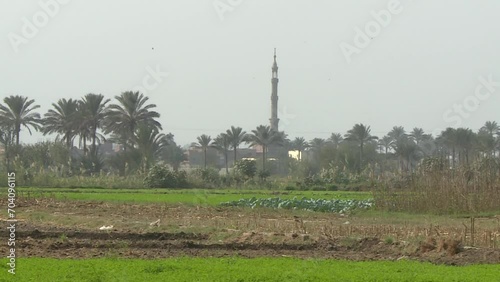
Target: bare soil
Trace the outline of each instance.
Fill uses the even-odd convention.
[[[51,199],[19,201],[16,210],[18,222],[16,228],[17,257],[84,258],[110,257],[154,259],[184,256],[207,257],[219,257],[236,256],[252,258],[257,257],[286,257],[361,260],[420,260],[439,264],[462,265],[481,263],[500,263],[500,250],[497,245],[487,244],[477,247],[468,247],[463,241],[471,240],[466,233],[460,235],[458,223],[436,226],[418,225],[378,223],[370,224],[364,220],[346,216],[312,213],[295,213],[288,211],[251,211],[243,209],[200,207],[150,204],[144,205],[113,204],[102,202],[58,201]],[[496,240],[495,232],[499,231],[494,217],[490,222],[476,223],[477,237],[483,232]],[[8,244],[0,244],[0,253],[8,253]],[[8,238],[8,229],[1,228],[0,238]],[[112,230],[98,230],[102,225],[113,225]],[[8,225],[4,217],[2,226]],[[152,224],[159,219],[159,224],[152,226]]]

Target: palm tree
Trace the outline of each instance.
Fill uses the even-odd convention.
[[[0,123],[3,127],[7,127],[12,129],[16,140],[16,145],[19,145],[20,139],[20,135],[21,127],[25,127],[29,132],[31,136],[31,132],[30,126],[36,130],[39,130],[41,121],[40,118],[40,114],[33,111],[41,107],[38,105],[33,105],[34,101],[33,99],[29,100],[27,97],[16,95],[17,96],[11,95],[12,96],[5,97],[3,101],[6,105],[0,104]]]
[[[226,131],[226,134],[229,140],[230,144],[234,151],[234,160],[233,165],[235,165],[237,161],[237,149],[240,145],[242,143],[245,141],[246,132],[242,130],[242,128],[241,127],[237,127],[231,126],[231,128]]]
[[[486,140],[485,140],[487,144],[487,148],[491,156],[495,156],[496,146],[498,140],[494,137],[497,137],[500,133],[500,126],[494,121],[487,121],[483,127],[482,126],[479,133],[486,133],[488,137],[481,137],[481,139],[488,139]],[[483,140],[483,144],[484,146],[484,142]]]
[[[124,143],[125,141],[124,148],[128,145],[126,140],[134,140],[133,136],[137,127],[141,124],[145,124],[153,127],[161,131],[162,127],[161,124],[154,119],[161,117],[159,113],[151,110],[157,106],[154,104],[146,104],[149,98],[138,92],[127,91],[122,93],[120,96],[115,97],[119,104],[113,104],[109,106],[109,111],[106,126],[105,125],[106,133],[113,132],[117,135],[120,135]]]
[[[198,137],[197,138],[198,143],[196,145],[197,147],[202,148],[204,155],[204,169],[206,169],[207,163],[207,149],[208,149],[210,145],[212,140],[210,136],[204,134]]]
[[[339,133],[332,133],[329,139],[327,140],[333,144],[335,149],[337,149],[339,145],[343,140],[343,138],[341,134]]]
[[[392,147],[393,141],[391,137],[387,135],[380,139],[378,143],[384,150],[385,155],[387,155],[388,154],[388,150]]]
[[[429,138],[430,136],[424,133],[424,129],[415,127],[412,131],[409,136],[414,140],[417,145],[418,145],[423,141]]]
[[[137,128],[134,137],[134,141],[136,145],[137,143],[137,148],[141,155],[142,159],[142,164],[143,172],[146,172],[154,161],[159,158],[164,148],[169,145],[169,136],[159,132],[157,128],[146,124],[140,124]]]
[[[284,134],[271,129],[270,126],[259,125],[256,129],[252,130],[252,134],[247,134],[246,141],[252,146],[260,146],[262,147],[263,171],[265,170],[265,166],[268,147],[272,145],[282,145],[283,141]]]
[[[365,143],[366,143],[372,140],[378,139],[379,138],[375,136],[371,136],[370,132],[371,132],[370,126],[366,126],[362,124],[355,124],[353,128],[349,130],[347,134],[345,135],[345,139],[349,141],[353,141],[359,144],[360,152],[360,163],[359,170],[361,170],[361,168],[363,161],[363,150]]]
[[[297,151],[298,151],[299,155],[298,153],[299,161],[303,160],[302,159],[302,152],[308,148],[309,148],[309,143],[302,137],[296,137],[292,142],[292,148]]]
[[[309,143],[309,151],[310,149],[313,153],[314,158],[316,162],[320,163],[320,161],[321,151],[326,144],[326,142],[324,139],[320,138],[313,138]]]
[[[405,170],[404,169],[404,163],[406,163],[406,171],[410,171],[413,169],[412,166],[413,161],[417,160],[419,156],[420,149],[418,145],[412,140],[403,136],[402,138],[393,143],[393,148],[395,152],[396,156],[400,157],[401,163],[401,171]]]
[[[474,132],[471,130],[467,128],[460,128],[456,129],[456,143],[457,147],[459,150],[459,160],[462,164],[464,163],[468,165],[469,163],[469,154],[472,149],[474,145],[476,140],[476,136]]]
[[[406,133],[404,127],[400,126],[394,126],[390,132],[387,134],[394,140],[392,141],[397,141],[402,138],[406,136]]]
[[[111,100],[107,99],[105,100],[103,94],[97,94],[89,93],[82,98],[80,109],[80,115],[81,120],[80,127],[80,132],[85,132],[88,130],[88,135],[92,142],[91,153],[93,156],[97,156],[97,141],[105,138],[97,132],[103,126],[105,118],[107,117],[107,109],[106,104]],[[86,137],[82,137],[84,138],[84,145],[86,141]],[[88,129],[85,129],[86,126]]]
[[[452,128],[448,128],[440,134],[437,141],[443,145],[446,149],[448,153],[447,156],[448,162],[449,160],[449,156],[451,156],[452,163],[452,167],[455,168],[455,164],[456,152],[455,152],[457,144],[457,140],[456,129]]]
[[[74,137],[77,133],[77,119],[78,101],[71,99],[68,100],[63,98],[56,103],[52,104],[53,108],[48,111],[44,116],[43,123],[43,135],[57,133],[58,135],[62,135],[62,139],[65,141],[66,147],[70,150],[72,146]]]
[[[224,156],[226,173],[227,174],[229,173],[228,168],[228,152],[231,145],[231,141],[227,133],[221,133],[213,140],[212,145],[217,151],[221,152]]]
[[[492,121],[487,121],[483,127],[480,129],[485,131],[492,136],[496,135],[500,133],[500,126],[496,123],[498,122]]]

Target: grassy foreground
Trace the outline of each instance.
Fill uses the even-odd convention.
[[[268,258],[249,259],[239,258],[182,258],[155,260],[117,259],[113,258],[80,260],[35,258],[22,258],[17,261],[16,275],[7,273],[6,259],[2,260],[2,273],[0,277],[0,281],[500,281],[498,265],[476,265],[461,267],[435,265],[410,261],[390,262],[386,261],[368,262],[357,262],[330,260],[306,260],[287,258],[276,259]]]
[[[25,196],[29,195],[32,197],[53,196],[59,199],[82,200],[108,201],[123,202],[146,203],[156,203],[160,202],[165,203],[203,204],[215,206],[222,202],[236,201],[241,199],[254,197],[259,198],[279,197],[287,199],[304,197],[316,199],[365,199],[372,198],[372,194],[368,192],[321,191],[281,191],[278,193],[268,190],[208,189],[104,189],[82,188],[22,188],[18,190]]]

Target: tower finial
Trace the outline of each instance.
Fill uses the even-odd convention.
[[[276,48],[274,48],[274,58],[276,58]]]

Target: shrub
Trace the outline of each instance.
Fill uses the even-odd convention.
[[[235,170],[245,177],[247,180],[252,178],[256,175],[257,171],[257,165],[255,160],[242,160],[238,162],[237,162],[235,166]]]
[[[339,187],[335,184],[331,184],[327,186],[327,190],[330,191],[338,191],[339,189]]]
[[[259,178],[263,181],[265,181],[271,174],[269,170],[260,170],[258,173]]]
[[[323,186],[315,185],[317,186],[313,186],[312,189],[314,191],[326,191],[327,189]]]
[[[147,175],[144,180],[145,187],[150,188],[184,188],[188,187],[187,175],[185,171],[177,171],[177,172],[169,170],[166,166],[162,165],[155,165],[149,170]]]

